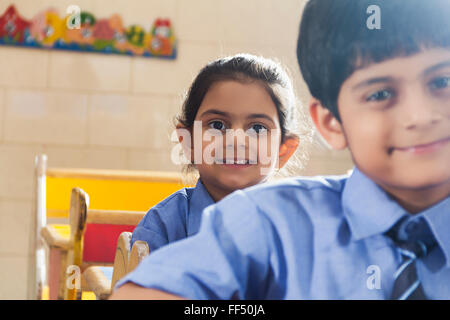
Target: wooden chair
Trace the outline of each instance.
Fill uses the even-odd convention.
[[[57,250],[62,256],[60,260],[50,265],[51,282],[50,291],[51,298],[65,299],[70,300],[81,299],[82,292],[86,291],[87,287],[83,280],[82,274],[85,269],[92,265],[111,266],[113,262],[117,240],[120,234],[125,231],[131,236],[131,232],[147,212],[126,211],[94,210],[88,209],[89,198],[85,192],[79,188],[73,188],[71,197],[70,220],[70,237],[64,246],[67,250],[62,250],[55,245],[47,235],[52,233],[53,226],[49,225],[43,228],[42,235],[50,246],[51,257],[52,251]],[[58,293],[55,298],[56,287]],[[76,275],[69,274],[74,271]],[[58,245],[62,242],[59,238]]]
[[[133,270],[149,253],[149,249],[148,244],[144,241],[136,240],[130,252],[131,233],[127,232],[123,232],[120,236],[117,245],[115,258],[113,268],[109,267],[104,267],[94,266],[87,268],[84,274],[88,287],[96,296],[97,300],[103,300],[108,298],[112,292],[117,281]]]
[[[47,285],[51,286],[52,279],[48,277],[50,269],[62,270],[58,267],[50,267],[54,263],[60,263],[68,249],[70,233],[68,217],[71,191],[73,187],[78,187],[85,191],[90,197],[89,210],[146,211],[174,192],[186,186],[182,181],[181,174],[169,172],[111,170],[89,169],[69,169],[47,168],[47,155],[38,155],[35,162],[35,180],[36,200],[34,208],[35,212],[32,230],[35,246],[34,253],[30,259],[29,270],[29,282],[28,295],[29,299],[42,299],[42,294]],[[50,299],[59,295],[49,292]],[[47,246],[55,250],[46,250]],[[46,236],[41,238],[41,233]],[[51,224],[51,228],[45,227]]]

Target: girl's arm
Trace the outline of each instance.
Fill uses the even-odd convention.
[[[185,299],[182,297],[167,293],[163,291],[155,289],[150,289],[142,287],[132,283],[127,283],[122,286],[113,292],[113,294],[108,298],[111,300],[180,300]]]

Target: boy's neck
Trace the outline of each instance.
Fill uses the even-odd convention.
[[[450,181],[442,185],[430,187],[425,189],[415,190],[399,189],[390,187],[382,186],[382,187],[392,198],[396,200],[398,204],[411,214],[415,214],[423,211],[429,208],[450,196]]]

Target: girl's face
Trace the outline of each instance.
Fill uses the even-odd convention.
[[[281,141],[281,129],[276,107],[269,94],[261,84],[256,81],[250,82],[241,82],[228,80],[214,83],[207,92],[198,110],[193,128],[191,155],[203,183],[213,199],[217,201],[233,191],[251,186],[262,182],[278,166],[278,153]]]

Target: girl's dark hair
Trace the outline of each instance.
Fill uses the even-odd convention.
[[[302,112],[299,107],[299,103],[294,91],[291,79],[285,69],[278,63],[273,60],[249,54],[237,54],[237,55],[221,58],[211,62],[201,69],[201,70],[194,80],[186,95],[182,108],[181,114],[177,116],[176,121],[180,123],[187,128],[192,128],[195,118],[205,96],[211,86],[216,82],[229,80],[238,81],[243,83],[257,81],[265,88],[271,97],[276,107],[280,123],[282,142],[288,136],[295,136],[304,138],[302,142],[306,144],[311,135],[311,127],[307,118]],[[306,161],[306,151],[300,156],[296,157]]]
[[[295,119],[296,107],[296,103],[291,81],[287,73],[283,70],[281,66],[272,60],[248,54],[239,54],[232,56],[219,59],[209,63],[201,70],[193,82],[189,90],[183,105],[182,112],[176,119],[187,128],[191,128],[193,124],[199,108],[205,96],[212,84],[221,81],[232,80],[242,82],[260,81],[270,95],[277,109],[283,140],[286,134],[293,134],[296,130],[296,123]]]
[[[340,89],[343,83],[357,69],[395,57],[412,55],[426,48],[450,48],[450,0],[309,0],[304,9],[297,46],[297,56],[301,71],[312,95],[333,113],[335,117],[339,120],[337,101]],[[367,9],[374,4],[380,7],[381,29],[370,29],[366,23],[371,14]]]

